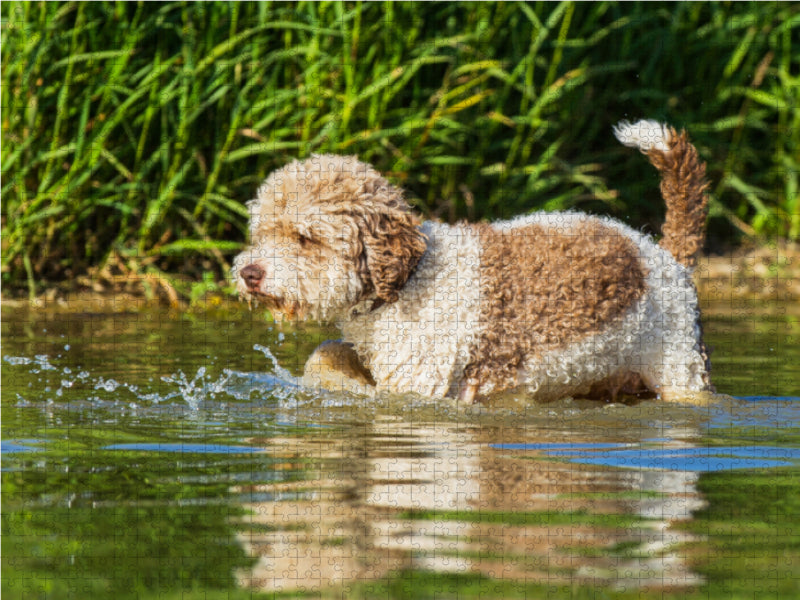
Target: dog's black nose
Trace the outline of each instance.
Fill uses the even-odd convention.
[[[265,273],[262,268],[254,264],[250,264],[241,269],[240,276],[244,281],[249,289],[254,289],[258,287],[264,277]]]

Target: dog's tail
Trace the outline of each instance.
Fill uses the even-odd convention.
[[[696,149],[689,141],[685,131],[678,132],[670,126],[650,120],[642,120],[632,124],[622,120],[614,129],[614,134],[622,144],[640,149],[660,172],[662,177],[660,188],[666,204],[666,216],[662,231],[661,246],[671,252],[678,262],[691,269],[695,266],[697,253],[701,250],[705,241],[705,227],[708,200],[705,192],[709,184],[705,177],[706,165],[699,157]]]

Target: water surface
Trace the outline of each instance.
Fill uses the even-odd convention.
[[[544,405],[508,398],[501,405],[468,407],[410,397],[359,398],[304,390],[296,379],[309,352],[336,331],[307,325],[297,329],[266,322],[262,315],[237,309],[187,313],[126,307],[90,312],[73,307],[38,309],[4,307],[2,329],[3,592],[20,598],[115,597],[249,597],[254,593],[321,594],[332,597],[535,597],[544,590],[551,597],[571,597],[578,590],[606,590],[621,597],[714,596],[739,569],[742,552],[714,528],[725,500],[717,500],[723,475],[728,496],[747,498],[754,489],[775,490],[773,521],[759,521],[758,547],[776,563],[762,567],[768,582],[758,581],[758,564],[752,583],[778,597],[800,581],[800,547],[791,500],[800,465],[800,328],[794,306],[774,304],[708,310],[705,328],[713,352],[713,378],[721,394],[709,407],[679,406],[650,401],[609,404],[570,398]],[[750,513],[730,513],[729,527],[754,527]]]

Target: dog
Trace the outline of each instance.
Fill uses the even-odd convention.
[[[615,399],[620,392],[656,396],[675,403],[711,389],[709,355],[703,342],[696,290],[691,277],[696,255],[704,243],[707,208],[705,166],[685,133],[654,121],[620,122],[613,130],[620,143],[641,150],[661,173],[661,192],[667,208],[660,243],[618,221],[577,212],[535,213],[506,221],[473,224],[420,221],[405,200],[402,190],[391,184],[372,167],[351,156],[317,155],[287,165],[268,176],[248,205],[250,244],[234,261],[232,272],[240,296],[264,302],[275,316],[335,322],[363,368],[361,378],[379,392],[412,393],[434,398],[452,397],[470,403],[501,391],[520,390],[535,401],[577,396]]]

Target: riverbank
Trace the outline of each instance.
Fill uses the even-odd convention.
[[[724,255],[705,256],[699,259],[695,274],[695,280],[703,307],[712,306],[718,309],[724,307],[726,303],[758,302],[763,301],[800,302],[800,244],[771,243],[759,246],[746,246]]]
[[[734,302],[738,304],[763,301],[800,302],[800,244],[771,243],[766,245],[743,247],[724,255],[709,255],[700,258],[694,275],[703,309],[724,310],[726,303]],[[159,285],[149,285],[146,279],[129,280],[117,277],[113,279],[83,280],[80,285],[57,284],[32,301],[25,297],[3,294],[3,305],[14,306],[31,303],[36,307],[58,310],[97,312],[133,312],[155,305],[166,305],[181,310],[246,310],[246,305],[219,287],[190,302],[167,288],[167,280],[163,279]]]

